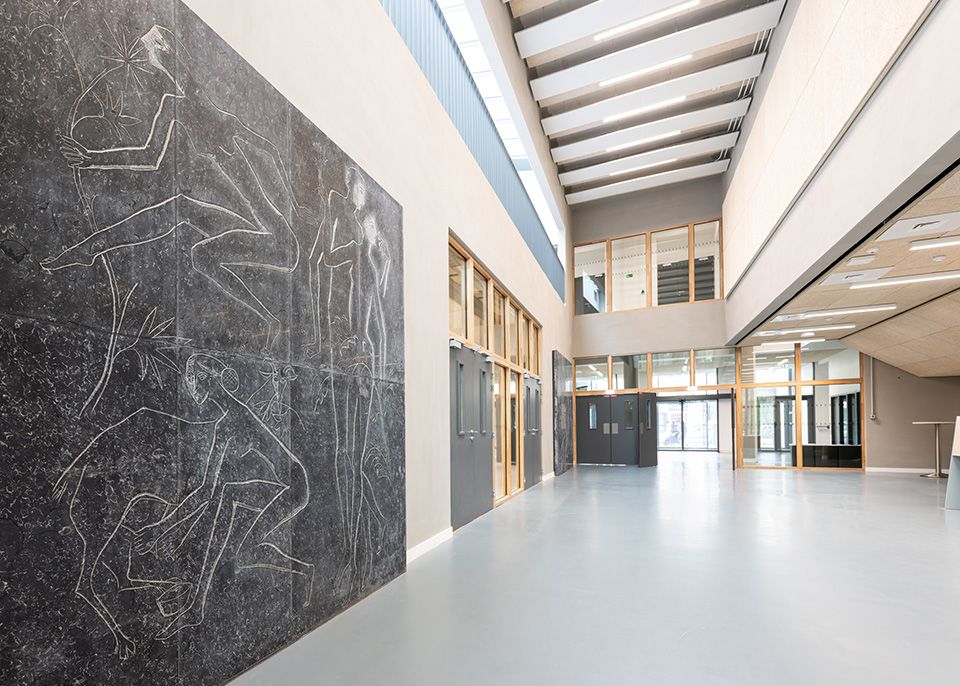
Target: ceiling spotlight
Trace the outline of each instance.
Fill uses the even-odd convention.
[[[678,135],[683,132],[680,130],[676,130],[640,139],[606,148],[606,153],[616,152],[628,148],[642,145]]]
[[[602,88],[636,78],[642,75],[661,70],[690,60],[693,56],[691,53],[681,57],[675,58],[619,76],[600,81],[597,85]]]
[[[612,177],[627,174],[662,165],[677,162],[678,158],[673,158],[661,161],[639,166],[624,170],[608,173]]]
[[[960,271],[938,273],[910,276],[906,277],[882,279],[870,282],[856,283],[850,285],[850,289],[860,289],[881,287],[888,286],[897,286],[956,279],[960,279]]]
[[[960,246],[960,236],[950,236],[946,237],[912,241],[910,251],[916,251],[939,248]]]
[[[603,41],[623,34],[670,17],[697,6],[700,4],[700,0],[690,0],[674,6],[631,21],[611,29],[600,32],[594,35],[594,41]]]
[[[606,124],[615,122],[648,112],[664,108],[682,102],[686,100],[686,96],[678,96],[649,105],[613,115],[603,118],[602,122]]]

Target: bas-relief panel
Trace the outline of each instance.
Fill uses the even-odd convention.
[[[222,683],[403,572],[405,556],[403,334],[401,209],[380,187],[182,4],[164,0],[1,0],[0,7],[0,178],[5,197],[0,209],[0,458],[7,485],[0,500],[0,682],[13,684]]]
[[[574,411],[573,384],[573,366],[571,362],[557,351],[553,351],[553,380],[554,434],[554,473],[558,476],[568,470],[573,464],[573,433]]]

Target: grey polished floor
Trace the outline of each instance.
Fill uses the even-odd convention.
[[[533,489],[458,531],[453,539],[413,562],[405,575],[235,681],[237,685],[350,684],[419,685],[502,684],[738,684],[877,684],[960,684],[960,512],[943,511],[944,484],[914,476],[762,471],[729,472],[729,458],[689,454],[662,454],[659,469],[582,467]]]

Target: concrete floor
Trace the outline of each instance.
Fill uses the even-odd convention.
[[[236,685],[363,684],[415,685],[565,684],[764,684],[881,684],[954,685],[960,682],[960,512],[942,510],[945,483],[910,475],[729,471],[728,455],[662,453],[659,469],[582,467],[533,489],[458,531],[453,539],[413,562],[405,575],[235,681]]]

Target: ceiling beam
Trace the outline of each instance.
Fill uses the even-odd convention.
[[[566,186],[574,185],[608,177],[615,181],[616,177],[643,168],[666,164],[676,161],[723,151],[733,147],[737,142],[739,131],[726,134],[688,142],[662,148],[559,174],[560,182]]]
[[[729,159],[658,173],[582,191],[566,194],[567,202],[572,205],[594,200],[657,187],[679,182],[716,175],[725,172],[730,162]]]
[[[570,43],[595,35],[603,31],[618,27],[645,16],[653,15],[678,5],[684,4],[683,0],[646,0],[642,3],[635,0],[598,0],[585,6],[517,32],[516,41],[521,57],[527,58]]]
[[[680,64],[700,51],[750,36],[775,27],[779,21],[785,0],[771,2],[622,50],[534,79],[530,82],[534,97],[539,101],[590,86],[605,86],[611,80],[625,80]]]
[[[758,76],[763,66],[765,53],[755,55],[650,86],[566,112],[544,118],[541,123],[547,136],[555,136],[572,131],[638,115],[646,111],[654,111],[660,107],[675,103],[698,93],[723,87]]]
[[[653,121],[570,144],[554,147],[551,152],[554,160],[559,164],[582,158],[614,151],[644,144],[645,141],[662,140],[681,135],[684,131],[731,121],[745,116],[751,101],[750,97],[739,100]]]

